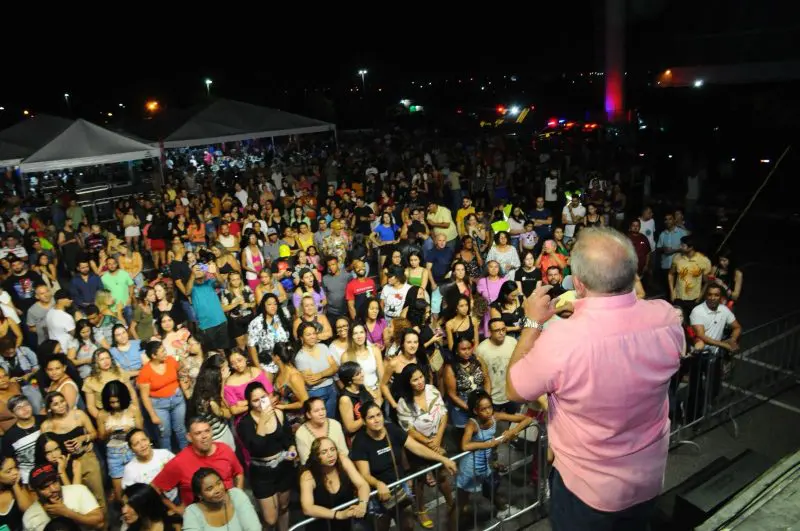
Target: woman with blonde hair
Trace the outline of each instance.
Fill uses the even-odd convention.
[[[105,384],[111,381],[119,381],[124,383],[129,389],[133,401],[138,403],[136,392],[131,384],[131,377],[128,372],[120,368],[107,349],[103,348],[98,348],[93,354],[91,366],[91,373],[88,377],[84,379],[82,390],[86,399],[86,410],[92,418],[97,419],[103,407],[101,394]]]

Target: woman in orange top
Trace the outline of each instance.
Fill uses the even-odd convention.
[[[187,237],[194,251],[198,249],[206,244],[206,228],[205,224],[200,222],[196,217],[193,217],[190,222],[187,231]]]
[[[161,342],[149,342],[146,347],[145,351],[150,362],[142,367],[137,378],[137,383],[142,399],[142,403],[152,422],[160,428],[160,447],[167,450],[171,449],[171,436],[174,432],[180,450],[187,445],[186,432],[184,425],[186,410],[184,396],[180,387],[178,374],[179,365],[175,358],[169,356]]]

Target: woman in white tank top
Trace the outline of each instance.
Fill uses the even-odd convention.
[[[384,368],[380,350],[375,346],[367,343],[367,334],[365,325],[359,322],[352,325],[350,331],[349,344],[347,349],[342,356],[341,362],[351,361],[356,362],[361,366],[364,376],[364,385],[378,404],[382,402],[382,396],[379,384],[383,375]]]

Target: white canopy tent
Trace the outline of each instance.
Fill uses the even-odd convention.
[[[68,168],[124,162],[149,158],[159,156],[159,149],[96,125],[79,118],[73,122],[59,134],[24,159],[20,165],[22,172],[27,173],[49,171]]]
[[[38,115],[35,117],[26,119],[0,132],[0,167],[16,166],[26,158],[34,153],[72,125],[73,121],[69,119],[47,115]]]
[[[197,112],[190,115],[188,119],[166,134],[163,140],[163,147],[168,148],[189,147],[262,138],[266,138],[331,131],[335,132],[336,126],[330,123],[274,109],[231,100],[220,99],[215,101]]]

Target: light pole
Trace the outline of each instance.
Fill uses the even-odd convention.
[[[358,73],[361,77],[362,81],[362,86],[363,92],[365,95],[366,90],[365,85],[365,75],[369,72],[365,69],[359,69]]]
[[[213,82],[210,78],[206,78],[204,82],[207,90],[207,96],[210,97],[210,87]]]

